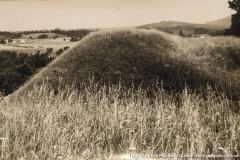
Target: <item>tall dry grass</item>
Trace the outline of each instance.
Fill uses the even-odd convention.
[[[6,99],[0,102],[0,142],[0,158],[5,159],[86,159],[92,158],[105,159],[111,158],[120,159],[117,155],[128,154],[170,154],[175,155],[175,160],[179,154],[228,154],[237,155],[240,150],[240,117],[228,109],[231,103],[223,94],[217,97],[213,90],[208,87],[207,98],[203,98],[200,94],[190,94],[187,86],[183,91],[181,98],[181,103],[177,105],[177,99],[160,87],[156,87],[154,92],[155,98],[149,98],[146,91],[140,88],[130,89],[123,88],[121,84],[98,87],[98,84],[90,83],[92,85],[81,85],[84,89],[80,92],[74,89],[74,86],[69,86],[55,94],[53,90],[45,83],[39,87],[37,86],[30,90],[24,95],[15,99],[11,100]]]

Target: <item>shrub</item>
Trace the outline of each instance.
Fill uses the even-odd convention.
[[[44,39],[48,38],[48,35],[46,34],[41,34],[43,35],[39,35],[38,38],[39,39]]]
[[[70,41],[71,42],[77,42],[78,40],[78,38],[73,36]]]

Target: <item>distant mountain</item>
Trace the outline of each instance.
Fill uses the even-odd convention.
[[[153,23],[140,26],[140,27],[149,28],[166,29],[188,29],[203,28],[213,30],[222,30],[230,27],[231,23],[231,17],[228,17],[214,21],[208,22],[204,24],[200,24],[184,22],[174,21],[162,21],[158,23]]]
[[[155,28],[162,27],[160,28],[170,27],[185,26],[185,27],[187,26],[191,27],[192,25],[192,27],[197,26],[201,27],[203,25],[199,24],[196,24],[184,22],[174,21],[162,21],[158,23],[153,23],[144,25],[141,27]]]
[[[213,21],[207,22],[206,25],[211,25],[220,26],[224,28],[230,28],[231,24],[231,16],[224,18]]]

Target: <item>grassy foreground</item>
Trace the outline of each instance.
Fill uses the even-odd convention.
[[[1,138],[0,149],[0,157],[7,159],[48,159],[60,158],[58,159],[110,158],[119,155],[132,153],[161,154],[173,154],[177,160],[178,154],[209,154],[236,155],[240,150],[240,117],[232,112],[228,109],[231,102],[224,95],[217,97],[210,88],[207,94],[207,99],[197,94],[190,94],[186,87],[181,95],[182,103],[177,108],[174,97],[168,94],[160,87],[156,87],[154,94],[156,95],[154,99],[148,98],[146,92],[140,88],[135,90],[122,88],[121,85],[105,86],[99,87],[93,83],[89,86],[83,86],[85,89],[80,92],[71,88],[67,87],[55,95],[54,90],[50,88],[45,83],[40,87],[36,86],[33,90],[22,96],[11,101],[5,100],[0,103],[0,134]]]

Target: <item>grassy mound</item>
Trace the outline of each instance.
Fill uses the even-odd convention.
[[[79,89],[78,84],[89,82],[89,75],[94,76],[94,82],[101,82],[107,84],[118,84],[120,80],[126,87],[139,86],[146,88],[155,84],[160,85],[165,89],[169,91],[182,91],[186,85],[195,90],[200,90],[208,85],[221,92],[223,91],[234,98],[238,98],[239,94],[239,87],[238,82],[239,72],[239,58],[236,59],[239,55],[240,48],[236,48],[237,39],[230,40],[224,39],[223,42],[219,39],[212,38],[207,40],[195,39],[185,39],[153,30],[135,29],[127,29],[123,30],[118,30],[102,31],[91,34],[83,39],[74,47],[62,55],[20,89],[19,91],[23,91],[27,88],[31,87],[34,83],[41,84],[44,77],[53,88],[58,88],[61,82],[70,85],[74,82]],[[156,83],[157,79],[162,83]],[[228,48],[224,47],[228,44]],[[62,78],[59,82],[59,77]],[[226,43],[224,45],[220,43]]]
[[[89,75],[93,75],[95,82],[101,81],[107,83],[116,84],[121,79],[126,86],[131,86],[132,82],[139,85],[140,83],[149,84],[153,80],[155,80],[160,77],[164,77],[164,73],[163,65],[164,59],[168,59],[168,50],[173,47],[169,42],[164,39],[161,35],[153,32],[149,32],[142,30],[116,30],[112,31],[104,31],[92,34],[84,39],[70,51],[65,53],[38,75],[35,77],[33,82],[42,82],[42,78],[48,77],[48,82],[55,87],[59,85],[59,77],[63,77],[63,81],[68,84],[70,84],[74,81],[81,83],[89,82]]]
[[[150,154],[172,154],[176,160],[179,154],[202,155],[233,155],[237,160],[240,150],[240,127],[240,116],[228,108],[232,103],[228,98],[232,96],[239,96],[239,49],[239,39],[222,37],[203,39],[186,39],[156,31],[134,30],[121,30],[103,31],[89,35],[73,48],[63,54],[40,72],[14,94],[20,97],[9,100],[0,101],[0,158],[5,159],[107,159],[121,159],[122,155],[128,154],[126,158],[130,158],[129,153],[141,155],[145,153]],[[182,107],[178,108],[179,104],[174,94],[170,95],[168,91],[180,91],[183,87],[182,94],[178,97]],[[192,93],[189,88],[196,90],[206,87],[204,92]],[[145,87],[152,87],[153,98],[148,96],[148,91]],[[73,90],[71,85],[74,80],[74,89],[81,86],[82,90]],[[127,89],[121,84],[112,85],[119,82],[120,77],[122,82],[126,85]],[[137,89],[130,87],[134,85],[142,86]],[[89,74],[94,75],[94,79],[89,79]],[[42,84],[43,78],[49,82]],[[99,81],[107,84],[99,86]],[[80,83],[88,83],[82,87]],[[158,77],[159,84],[155,82]],[[239,103],[234,106],[239,108]],[[187,87],[183,88],[186,83]]]

